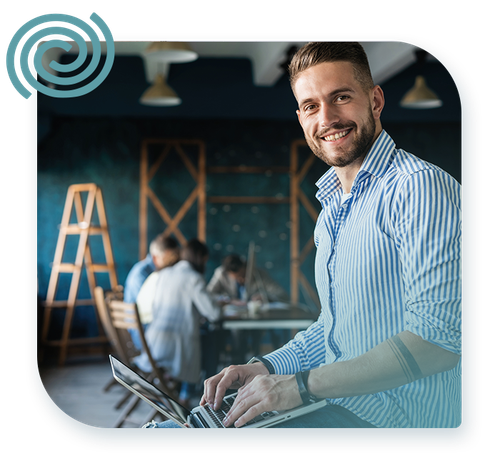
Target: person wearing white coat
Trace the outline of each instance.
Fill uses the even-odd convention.
[[[159,367],[165,368],[172,377],[183,382],[181,398],[186,396],[196,382],[200,381],[201,371],[201,351],[200,326],[204,317],[211,322],[218,320],[221,314],[220,308],[207,291],[203,275],[208,255],[208,250],[205,244],[193,238],[181,251],[181,260],[173,266],[165,268],[150,275],[141,289],[138,304],[141,315],[149,312],[148,308],[140,307],[140,301],[150,301],[151,322],[146,331],[145,336],[153,358]],[[145,352],[134,359],[134,363],[145,372],[152,370]]]

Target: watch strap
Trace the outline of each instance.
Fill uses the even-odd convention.
[[[260,362],[265,365],[265,366],[268,370],[270,374],[275,374],[275,370],[273,365],[267,359],[262,356],[256,356],[249,360],[247,364],[252,364],[256,362]]]
[[[309,392],[307,385],[309,375],[310,371],[308,370],[306,371],[300,371],[295,374],[296,379],[299,391],[303,404],[308,404],[316,402],[317,398]]]

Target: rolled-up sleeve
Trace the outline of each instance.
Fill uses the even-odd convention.
[[[264,356],[273,365],[276,374],[292,374],[299,371],[311,369],[319,366],[324,362],[325,356],[324,325],[321,313],[318,320],[307,329],[298,333],[294,338],[281,348],[271,353]]]
[[[402,267],[406,298],[405,329],[420,336],[425,340],[457,354],[461,354],[461,208],[460,185],[452,178],[440,170],[427,169],[413,173],[402,182],[395,200],[392,220],[396,245],[398,249]]]

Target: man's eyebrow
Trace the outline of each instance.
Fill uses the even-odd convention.
[[[330,98],[340,93],[355,93],[355,89],[351,87],[345,86],[346,87],[341,87],[334,90],[327,94],[327,97]],[[299,108],[303,106],[303,105],[314,101],[317,99],[310,97],[312,98],[307,98],[299,102]]]
[[[356,90],[351,87],[346,86],[334,90],[331,92],[330,92],[329,96],[332,96],[339,93],[346,93],[344,92],[354,93],[355,91]]]

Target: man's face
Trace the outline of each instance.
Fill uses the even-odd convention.
[[[297,114],[308,144],[315,155],[329,165],[340,168],[351,165],[360,166],[366,154],[378,135],[381,128],[379,120],[384,101],[381,89],[377,86],[367,92],[355,78],[352,64],[347,62],[320,63],[303,71],[295,82],[294,91],[299,107]]]

